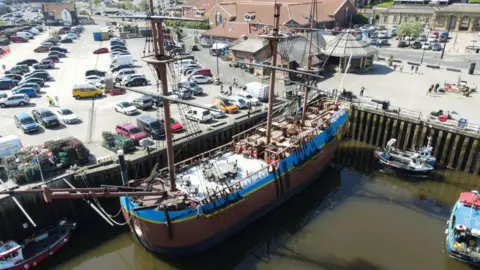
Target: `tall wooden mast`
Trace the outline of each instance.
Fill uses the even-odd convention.
[[[284,37],[279,33],[279,29],[280,11],[281,4],[278,4],[275,0],[274,9],[274,22],[272,32],[271,34],[259,35],[260,38],[263,38],[268,40],[272,55],[272,66],[275,67],[277,66],[277,55],[278,41]],[[271,130],[273,114],[273,104],[276,75],[276,69],[271,69],[269,88],[268,106],[267,125],[266,136],[267,144],[269,144],[271,139]]]
[[[317,69],[313,69],[312,66],[312,60],[313,56],[312,51],[313,35],[314,23],[316,19],[317,15],[317,0],[312,0],[312,8],[310,16],[310,34],[309,47],[307,64],[306,68],[299,68],[299,70],[308,73],[313,73],[317,71],[319,70]],[[305,117],[307,112],[308,106],[308,96],[310,88],[310,82],[311,76],[307,75],[306,78],[306,84],[304,92],[304,99],[302,108],[301,125],[303,126],[305,121]]]

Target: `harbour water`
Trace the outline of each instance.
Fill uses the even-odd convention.
[[[156,256],[146,251],[136,243],[126,228],[112,228],[104,223],[77,232],[70,243],[50,261],[43,265],[41,269],[69,269],[84,270],[98,269],[133,270],[188,269],[281,269],[370,270],[392,269],[405,270],[463,270],[471,267],[447,257],[444,248],[445,229],[450,210],[460,192],[480,189],[480,176],[450,171],[438,171],[430,178],[413,180],[397,176],[389,172],[378,171],[375,167],[371,147],[351,141],[343,143],[332,168],[325,172],[316,183],[303,192],[207,253],[191,258],[165,258]]]

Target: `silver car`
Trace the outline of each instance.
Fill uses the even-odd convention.
[[[0,107],[3,108],[10,106],[23,106],[28,104],[30,99],[29,98],[27,95],[23,94],[15,94],[8,97],[1,99],[0,100]]]

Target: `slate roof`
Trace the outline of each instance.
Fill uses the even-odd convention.
[[[348,33],[341,33],[335,36],[325,36],[327,43],[325,47],[322,51],[325,55],[330,55],[336,57],[348,57],[352,54],[352,57],[361,57],[373,55],[378,54],[378,50],[366,42],[361,40],[357,40],[352,34]]]
[[[231,48],[231,50],[236,51],[248,52],[253,54],[259,51],[263,48],[267,46],[267,43],[265,42],[261,39],[248,39]]]

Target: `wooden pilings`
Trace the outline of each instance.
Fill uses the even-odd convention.
[[[396,147],[402,149],[410,149],[427,145],[428,137],[432,138],[433,155],[435,156],[438,162],[451,169],[460,170],[475,174],[480,174],[480,134],[466,131],[433,123],[411,118],[397,114],[371,109],[354,107],[352,111],[350,137],[355,140],[363,142],[379,147],[384,147],[389,139],[393,138],[397,139]]]

